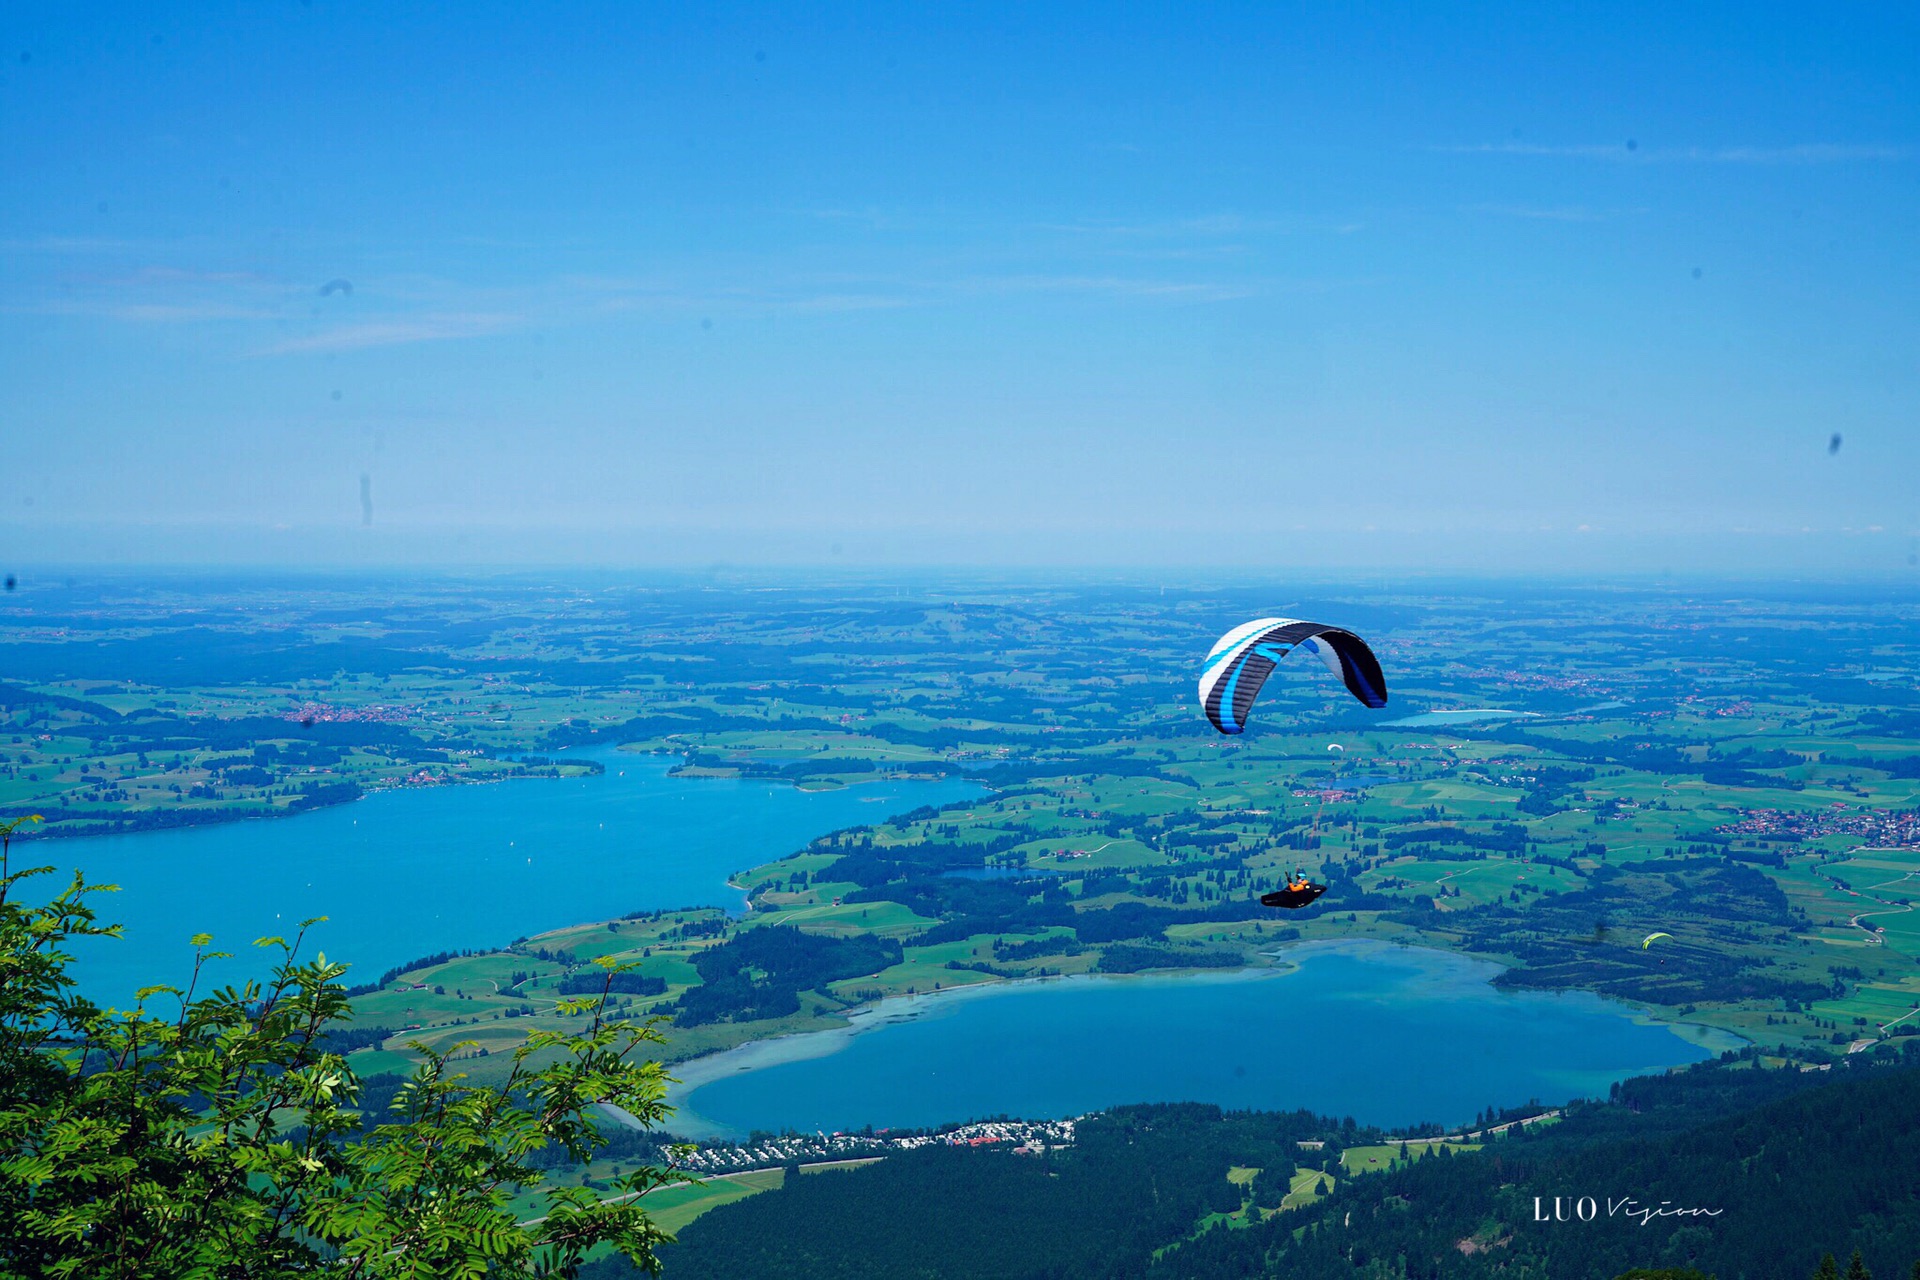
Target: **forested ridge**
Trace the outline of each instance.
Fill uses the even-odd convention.
[[[1611,1104],[1575,1108],[1559,1126],[1489,1145],[1482,1153],[1425,1159],[1387,1174],[1357,1179],[1314,1209],[1234,1233],[1212,1232],[1166,1256],[1151,1274],[1183,1279],[1226,1275],[1605,1278],[1631,1267],[1693,1267],[1728,1280],[1810,1276],[1825,1252],[1845,1257],[1857,1247],[1880,1275],[1905,1275],[1920,1251],[1920,1154],[1911,1137],[1920,1123],[1920,1070],[1905,1064],[1840,1063],[1830,1083],[1803,1087],[1826,1073],[1733,1070],[1720,1066],[1627,1082]],[[1572,1216],[1577,1197],[1595,1197],[1595,1220],[1551,1221],[1556,1195]],[[1662,1207],[1720,1211],[1715,1215],[1639,1219],[1632,1210]]]
[[[1028,1158],[1000,1150],[937,1146],[918,1149],[859,1170],[788,1178],[784,1188],[706,1215],[687,1227],[667,1256],[668,1275],[678,1277],[828,1276],[878,1280],[909,1275],[978,1280],[1044,1276],[1061,1280],[1135,1274],[1157,1248],[1186,1234],[1204,1214],[1238,1209],[1242,1192],[1224,1177],[1229,1165],[1256,1158],[1274,1164],[1300,1154],[1295,1143],[1313,1136],[1379,1138],[1379,1134],[1306,1114],[1225,1114],[1211,1105],[1173,1104],[1119,1108],[1080,1124],[1075,1147]]]
[[[841,979],[871,974],[902,961],[900,942],[866,935],[844,939],[805,933],[787,926],[772,926],[740,932],[726,942],[697,953],[692,960],[703,983],[687,990],[676,1004],[676,1021],[684,1027],[719,1021],[779,1017],[799,1010],[798,993]]]

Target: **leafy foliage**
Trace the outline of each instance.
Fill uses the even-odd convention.
[[[663,1070],[643,1053],[660,1038],[652,1026],[603,1017],[604,992],[565,1002],[572,1012],[593,1017],[583,1033],[535,1032],[514,1052],[512,1071],[496,1085],[474,1085],[436,1051],[398,1088],[367,1091],[393,1098],[387,1117],[363,1132],[361,1085],[330,1038],[351,1014],[338,962],[300,957],[303,934],[256,943],[280,954],[271,979],[197,993],[217,953],[203,934],[189,986],[146,988],[131,1011],[103,1010],[74,993],[66,947],[73,938],[115,936],[118,927],[98,923],[82,876],[41,906],[20,902],[21,883],[47,869],[14,872],[0,860],[0,1275],[67,1277],[524,1277],[569,1275],[596,1246],[610,1245],[650,1272],[664,1237],[636,1202],[640,1194],[678,1175],[643,1167],[618,1181],[619,1196],[604,1202],[585,1189],[548,1186],[540,1165],[554,1148],[581,1162],[605,1144],[588,1116],[595,1104],[612,1103],[651,1125],[666,1114]],[[544,1214],[524,1222],[512,1202],[527,1192],[544,1192]],[[163,1000],[179,1008],[172,1017],[154,1011]],[[24,819],[0,827],[8,843]]]

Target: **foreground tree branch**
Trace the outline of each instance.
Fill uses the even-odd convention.
[[[385,1118],[367,1134],[356,1111],[360,1083],[342,1056],[326,1050],[326,1032],[351,1018],[339,963],[300,955],[309,921],[293,939],[263,938],[255,945],[278,953],[271,979],[198,993],[212,938],[202,934],[188,987],[145,987],[131,1010],[104,1010],[74,994],[67,943],[74,938],[117,935],[118,927],[99,924],[87,899],[98,889],[79,878],[43,905],[23,905],[18,885],[51,869],[15,871],[0,862],[0,1276],[219,1278],[313,1277],[537,1277],[570,1275],[592,1249],[611,1245],[650,1273],[659,1271],[655,1248],[667,1240],[640,1205],[644,1193],[685,1175],[644,1167],[621,1179],[605,1201],[583,1188],[551,1187],[533,1157],[552,1146],[583,1163],[605,1144],[588,1112],[601,1103],[617,1105],[650,1126],[666,1117],[664,1069],[647,1051],[662,1040],[654,1024],[607,1017],[607,993],[563,1002],[565,1012],[593,1015],[585,1033],[535,1032],[516,1051],[506,1080],[485,1086],[448,1067],[453,1052],[414,1045],[423,1058]],[[522,1220],[513,1202],[532,1191],[545,1199],[540,1216]],[[159,1017],[150,1004],[177,1000],[178,1012]],[[2,831],[8,847],[23,819]]]

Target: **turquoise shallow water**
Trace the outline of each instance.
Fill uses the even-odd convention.
[[[638,910],[695,905],[742,906],[742,896],[725,884],[730,874],[793,852],[827,831],[981,793],[966,781],[877,782],[835,791],[804,792],[780,783],[669,777],[670,759],[608,751],[595,754],[608,771],[597,777],[391,791],[298,817],[90,839],[31,842],[17,849],[16,865],[55,863],[64,881],[76,866],[92,881],[120,884],[122,891],[95,899],[101,919],[125,924],[123,939],[88,941],[74,948],[83,992],[124,1004],[141,984],[185,982],[192,958],[186,939],[203,930],[224,950],[249,954],[255,937],[289,932],[308,916],[330,917],[310,935],[314,947],[355,965],[347,981],[370,981],[390,966],[442,950],[495,946],[545,930]],[[250,957],[221,962],[215,980],[236,980],[260,970]]]
[[[751,1129],[846,1130],[866,1125],[911,1127],[1004,1114],[1036,1119],[1069,1116],[1128,1102],[1195,1100],[1239,1108],[1312,1110],[1387,1125],[1470,1122],[1482,1107],[1603,1095],[1612,1081],[1705,1058],[1709,1051],[1667,1028],[1635,1020],[1630,1009],[1587,994],[1508,993],[1488,985],[1497,966],[1444,952],[1365,943],[1308,945],[1285,953],[1291,964],[1275,970],[1028,982],[888,1002],[852,1028],[754,1045],[680,1066],[674,1132],[735,1137]]]

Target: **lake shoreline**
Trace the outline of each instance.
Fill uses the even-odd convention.
[[[130,810],[111,818],[84,817],[43,817],[44,825],[31,829],[35,839],[81,839],[139,835],[289,819],[346,807],[377,795],[470,786],[487,786],[526,781],[563,781],[594,776],[599,762],[590,762],[573,772],[510,774],[476,777],[449,776],[430,782],[395,781],[379,785],[356,785],[357,793],[319,800],[298,808],[273,806],[206,810],[157,808]],[[169,814],[173,821],[141,821]]]
[[[604,771],[606,762],[583,750],[590,762],[581,772],[444,778],[430,783],[397,782],[360,787],[358,794],[320,800],[301,808],[269,806],[208,810],[155,808],[126,810],[109,817],[66,817],[42,812],[43,824],[32,830],[34,839],[82,839],[150,834],[292,818],[344,807],[383,793],[463,786],[479,786],[522,781],[561,781],[594,775],[596,767]],[[684,763],[667,771],[669,777],[694,781],[711,780],[783,785],[806,794],[888,782],[974,781],[989,792],[996,789],[957,770],[887,771],[825,786],[808,786],[805,779],[784,778],[776,773],[711,772],[689,771],[686,752],[635,748],[630,743],[591,750],[633,756],[679,756]],[[11,816],[23,816],[34,807],[28,805]],[[555,760],[555,767],[564,768],[572,762]],[[556,755],[571,748],[553,748]],[[142,820],[167,816],[165,821]],[[516,753],[533,754],[534,748]],[[42,811],[58,807],[41,805]]]

